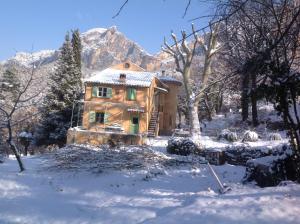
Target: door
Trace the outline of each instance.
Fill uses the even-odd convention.
[[[139,116],[137,115],[132,115],[131,120],[131,130],[130,130],[132,134],[138,134],[139,132]]]

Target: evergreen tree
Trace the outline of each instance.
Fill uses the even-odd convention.
[[[80,37],[80,33],[78,29],[74,30],[76,31],[72,31],[72,41],[71,39],[74,56],[74,59],[76,63],[79,70],[81,71],[81,58],[82,46]]]
[[[49,84],[50,88],[48,93],[45,98],[44,103],[41,109],[42,115],[41,124],[36,135],[36,143],[41,145],[44,144],[56,144],[61,145],[65,144],[67,131],[70,127],[72,114],[76,115],[77,114],[74,110],[74,106],[77,100],[79,100],[81,91],[81,73],[75,60],[71,41],[68,33],[65,38],[63,45],[60,50],[60,54],[55,72],[51,75]],[[76,120],[76,116],[74,120]]]

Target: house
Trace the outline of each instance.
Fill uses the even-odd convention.
[[[102,144],[111,141],[122,141],[127,144],[143,144],[146,137],[154,137],[158,135],[171,135],[172,130],[176,128],[177,102],[177,96],[181,83],[173,78],[159,75],[158,73],[148,72],[133,63],[127,61],[123,63],[116,65],[99,72],[94,73],[90,78],[86,79],[84,83],[85,89],[83,117],[82,120],[82,127],[71,128],[68,133],[68,143],[79,143]]]

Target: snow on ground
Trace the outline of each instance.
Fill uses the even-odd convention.
[[[299,223],[300,217],[300,185],[292,183],[277,187],[259,188],[251,184],[245,186],[240,183],[245,171],[244,167],[228,165],[214,167],[221,178],[232,190],[221,196],[218,192],[218,188],[206,165],[199,163],[197,159],[193,159],[189,157],[171,156],[165,154],[164,145],[167,141],[163,138],[152,142],[152,148],[140,148],[144,157],[139,157],[138,148],[117,149],[110,152],[106,149],[93,148],[89,151],[81,146],[72,147],[47,155],[23,157],[27,170],[20,174],[15,159],[9,157],[0,167],[0,223],[97,223],[220,223],[224,224],[247,223]],[[101,170],[95,169],[95,164],[101,165]],[[123,157],[124,165],[118,161]],[[92,157],[96,158],[91,160],[87,159]]]

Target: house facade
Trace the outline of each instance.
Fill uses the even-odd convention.
[[[111,141],[119,140],[129,144],[142,144],[145,137],[154,137],[158,135],[170,135],[176,127],[177,101],[177,96],[181,83],[175,79],[164,76],[160,76],[156,73],[148,72],[136,65],[130,62],[124,62],[101,71],[94,74],[84,82],[85,88],[84,104],[83,109],[82,127],[78,128],[71,128],[68,133],[68,143],[79,143],[102,144]]]

